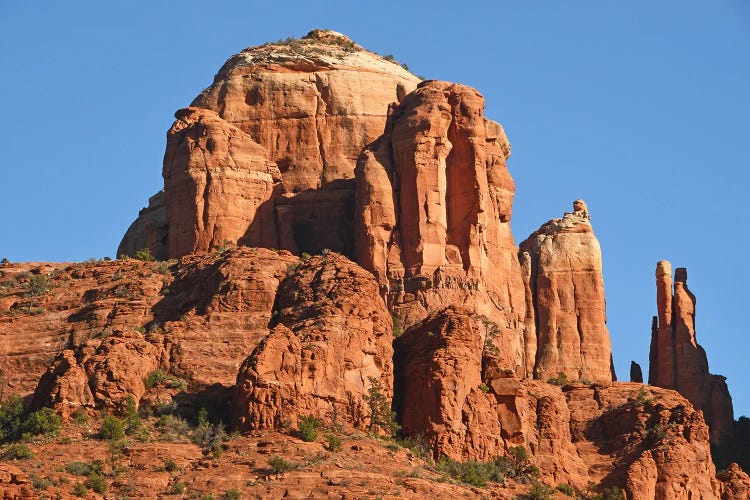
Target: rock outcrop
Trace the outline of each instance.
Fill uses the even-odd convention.
[[[141,249],[148,249],[156,260],[165,260],[169,258],[169,227],[164,190],[160,191],[148,199],[148,206],[141,210],[136,220],[129,226],[118,247],[116,256],[133,256]]]
[[[574,380],[605,383],[615,380],[609,334],[606,324],[606,307],[602,269],[601,249],[592,228],[587,207],[582,200],[575,200],[572,213],[566,213],[562,219],[551,219],[520,244],[520,259],[523,265],[527,293],[531,293],[535,333],[535,347],[533,374],[535,378],[545,380],[556,377],[561,373]],[[529,367],[532,353],[527,342]]]
[[[702,498],[716,498],[720,488],[711,459],[708,431],[701,414],[676,392],[655,388],[646,391],[641,384],[627,383],[588,386],[578,383],[559,386],[538,381],[509,378],[498,371],[494,350],[480,321],[467,311],[454,307],[431,315],[395,341],[395,408],[405,433],[423,436],[435,457],[445,455],[458,460],[489,460],[506,454],[511,446],[525,446],[545,479],[552,484],[569,484],[582,491],[590,480],[605,487],[615,487],[627,492],[629,499],[654,499],[683,498],[690,493]]]
[[[497,325],[504,367],[514,374],[524,376],[523,327],[525,308],[523,285],[510,226],[514,185],[506,166],[510,147],[501,126],[483,117],[484,101],[480,93],[468,86],[436,81],[425,81],[392,110],[384,135],[366,149],[360,158],[356,172],[356,261],[376,276],[389,306],[408,327],[432,312],[453,304],[461,304]]]
[[[656,270],[657,300],[658,315],[652,320],[652,337],[650,355],[649,384],[676,390],[687,399],[698,409],[702,411],[711,431],[711,443],[718,446],[725,443],[731,432],[733,423],[733,410],[731,397],[723,376],[710,374],[705,350],[697,343],[695,328],[695,297],[687,286],[687,269],[677,268],[674,274],[674,289],[673,289],[671,264],[667,261],[659,261]]]
[[[169,134],[164,170],[171,258],[223,245],[225,241],[285,249],[298,253],[316,253],[326,248],[352,255],[354,172],[356,161],[363,148],[383,132],[389,103],[397,102],[414,89],[420,80],[392,60],[367,51],[340,33],[315,29],[305,37],[248,48],[228,59],[211,83],[190,105],[217,114],[194,123],[196,111],[178,111],[178,119]],[[142,213],[121,245],[130,248],[149,240],[139,230],[147,226]],[[203,165],[203,153],[208,153]]]
[[[313,415],[327,423],[363,428],[369,424],[370,412],[367,403],[368,394],[374,383],[380,385],[382,394],[389,402],[392,396],[393,376],[392,320],[378,291],[378,286],[371,274],[342,256],[330,253],[305,261],[281,286],[277,297],[275,321],[279,323],[245,361],[239,371],[232,408],[232,418],[235,428],[245,431],[252,429],[272,429],[288,422],[295,423],[298,417]]]
[[[139,335],[161,349],[166,349],[169,369],[195,386],[202,387],[218,383],[227,386],[234,384],[240,364],[268,332],[279,283],[286,277],[288,268],[300,261],[288,252],[236,247],[219,254],[186,257],[178,261],[149,263],[135,260],[108,261],[73,264],[12,264],[0,270],[0,277],[7,286],[3,291],[7,306],[0,310],[0,355],[5,363],[0,370],[0,383],[4,394],[30,394],[61,352],[69,351],[62,357],[78,367],[78,349],[92,339],[99,341],[120,332],[140,331]],[[33,276],[45,277],[45,292],[35,297],[27,296]]]
[[[637,362],[631,360],[630,373],[630,382],[639,383],[643,383],[643,375],[641,367]]]
[[[116,332],[113,336],[102,339],[91,339],[82,344],[76,351],[66,350],[61,353],[47,372],[42,376],[34,394],[34,407],[51,406],[66,418],[78,408],[93,410],[100,408],[112,408],[123,409],[129,395],[137,403],[146,391],[145,381],[148,375],[160,368],[165,361],[166,351],[149,342],[138,332]]]
[[[222,119],[214,111],[196,108],[185,108],[175,114],[176,120],[167,134],[167,148],[165,154],[163,172],[169,228],[169,255],[176,256],[206,252],[227,243],[258,247],[278,248],[278,235],[273,205],[269,203],[274,193],[274,186],[282,180],[277,165],[269,161],[267,151],[243,131]]]

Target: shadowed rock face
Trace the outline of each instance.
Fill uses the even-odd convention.
[[[533,328],[536,335],[527,335],[533,342],[527,342],[527,370],[533,372],[535,378],[546,380],[564,373],[570,379],[604,383],[615,380],[609,334],[606,324],[606,305],[602,272],[602,261],[599,243],[593,232],[587,207],[582,200],[575,200],[572,213],[566,213],[562,219],[552,219],[520,244],[520,257],[526,282],[526,293],[531,295],[533,321],[527,321],[527,331]]]
[[[697,343],[695,329],[695,297],[687,287],[687,269],[677,268],[674,274],[674,288],[673,290],[671,264],[667,261],[660,261],[656,268],[657,302],[658,313],[652,324],[652,338],[650,356],[649,383],[657,386],[676,390],[686,398],[698,409],[702,411],[711,430],[711,442],[715,445],[725,444],[731,432],[733,421],[733,410],[731,397],[723,376],[710,374],[706,354],[703,348]]]
[[[406,97],[401,105],[392,108],[385,134],[365,150],[359,160],[356,172],[356,261],[376,276],[389,306],[408,326],[424,318],[429,312],[454,304],[461,304],[497,324],[504,355],[504,368],[523,376],[523,320],[525,313],[523,289],[510,223],[514,184],[505,164],[510,148],[501,126],[483,117],[484,100],[476,90],[462,85],[428,80]]]
[[[299,416],[314,415],[323,421],[363,428],[367,425],[370,415],[366,399],[374,381],[380,384],[382,395],[390,401],[392,394],[392,322],[372,275],[341,255],[329,254],[306,262],[281,285],[276,303],[278,324],[245,361],[239,371],[232,408],[232,418],[236,428],[242,430],[275,428],[287,422],[295,423]]]
[[[353,255],[353,230],[354,168],[361,150],[383,132],[389,103],[400,101],[420,80],[396,63],[364,49],[339,33],[318,30],[299,40],[248,48],[230,58],[220,69],[212,84],[192,101],[190,111],[180,111],[168,137],[164,171],[168,225],[171,258],[220,246],[227,240],[234,243],[281,248],[296,252],[316,253],[325,248]],[[142,213],[120,245],[126,253],[141,244],[150,245],[154,254],[160,249],[143,232],[150,229]],[[201,115],[194,108],[206,110]]]

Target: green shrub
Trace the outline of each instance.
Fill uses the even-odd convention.
[[[128,395],[122,415],[123,422],[126,427],[125,432],[130,435],[140,430],[143,426],[141,419],[136,407],[134,399],[132,395]]]
[[[292,463],[278,456],[275,456],[268,460],[269,467],[272,474],[280,474],[292,470],[294,467]]]
[[[567,484],[561,484],[556,487],[556,490],[566,495],[571,497],[575,497],[576,493],[575,489],[571,486]]]
[[[21,434],[21,426],[24,413],[24,408],[21,398],[17,396],[11,396],[4,402],[0,402],[0,443],[8,442],[18,439]]]
[[[88,424],[88,416],[86,412],[83,408],[79,407],[73,412],[72,416],[73,420],[76,424],[80,426],[84,426]]]
[[[179,495],[184,493],[186,489],[186,487],[185,483],[178,481],[176,481],[172,486],[170,490],[171,495],[172,494]]]
[[[394,337],[398,337],[403,334],[403,325],[401,319],[396,315],[392,313],[391,312],[392,321],[392,325],[393,325],[392,329]]]
[[[179,469],[176,463],[173,459],[169,458],[168,457],[165,461],[164,470],[168,472],[174,472],[179,470]]]
[[[570,381],[569,380],[567,376],[564,372],[559,372],[558,377],[554,378],[549,378],[548,383],[562,387],[568,385]]]
[[[55,413],[53,409],[49,408],[43,408],[28,415],[22,426],[22,436],[27,437],[41,435],[46,435],[53,436],[59,433],[62,428],[62,420],[60,416]]]
[[[103,471],[102,463],[98,461],[90,463],[92,464],[79,461],[75,461],[70,463],[65,466],[65,470],[70,474],[80,476],[89,476],[95,474],[101,475]]]
[[[228,439],[228,437],[223,425],[220,423],[215,425],[210,422],[208,418],[208,413],[205,408],[201,408],[198,417],[198,427],[193,431],[192,441],[198,445],[206,452],[212,452],[216,458],[219,458],[223,452],[223,448],[222,443]]]
[[[96,473],[89,476],[84,485],[97,493],[102,494],[106,493],[108,486],[107,482],[104,476],[100,474]]]
[[[30,477],[32,481],[32,484],[35,490],[46,490],[53,482],[47,478],[40,478],[37,474],[31,473]]]
[[[88,489],[87,488],[83,483],[78,482],[74,485],[73,489],[73,493],[75,496],[82,497],[86,497],[88,493]]]
[[[642,386],[637,394],[634,402],[635,406],[639,407],[651,404],[654,400],[654,398],[649,396],[652,394],[643,387]]]
[[[368,391],[368,395],[366,400],[370,413],[370,422],[369,427],[370,431],[374,433],[385,432],[388,437],[394,436],[401,427],[395,420],[396,413],[391,409],[391,402],[383,393],[383,389],[379,379],[372,377],[367,377],[371,385]]]
[[[19,460],[30,459],[34,457],[34,455],[28,447],[24,444],[19,443],[15,443],[6,447],[0,455],[1,458],[7,460]]]
[[[154,261],[154,257],[153,257],[149,248],[143,248],[137,251],[136,251],[133,257],[138,260],[149,262]]]
[[[342,448],[342,439],[339,435],[332,433],[326,433],[325,438],[327,443],[326,448],[329,451],[334,452],[339,452]]]
[[[116,441],[125,437],[125,425],[122,420],[112,415],[106,415],[103,420],[100,432],[100,437],[107,440]]]
[[[144,381],[145,386],[148,388],[152,388],[158,385],[163,385],[167,388],[177,389],[184,392],[187,388],[187,383],[185,380],[159,370],[157,370],[150,373]]]
[[[318,437],[317,430],[322,426],[322,422],[314,416],[310,415],[311,416],[303,416],[299,418],[298,425],[299,434],[302,440],[309,442],[315,441]]]
[[[241,497],[241,493],[239,490],[235,489],[230,489],[224,493],[223,498],[225,500],[239,500]]]
[[[525,500],[548,500],[551,498],[555,491],[552,487],[543,483],[539,482],[534,482],[534,483],[527,493],[519,497]]]
[[[488,393],[490,389],[485,383],[481,383],[478,387],[482,392],[487,393]]]

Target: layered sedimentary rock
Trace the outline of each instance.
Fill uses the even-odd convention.
[[[329,253],[302,264],[280,287],[276,303],[278,324],[245,361],[239,371],[232,407],[232,419],[235,427],[241,430],[274,428],[303,416],[313,415],[325,422],[363,428],[369,423],[370,411],[366,402],[369,390],[375,384],[379,384],[381,395],[390,400],[392,393],[392,320],[378,291],[378,286],[371,274],[342,256]]]
[[[487,460],[504,455],[511,446],[525,446],[546,481],[552,484],[569,484],[583,491],[589,482],[621,489],[632,499],[677,499],[692,494],[699,498],[716,498],[721,489],[711,460],[708,429],[701,416],[686,400],[673,391],[655,388],[645,392],[641,384],[623,383],[588,386],[574,382],[563,387],[538,381],[507,378],[497,364],[496,353],[481,323],[467,311],[454,307],[431,315],[405,332],[395,343],[395,407],[405,432],[423,437],[435,456],[447,455],[457,460]]]
[[[184,235],[174,236],[175,226],[182,232],[195,232],[194,239],[201,242],[194,250],[204,251],[206,245],[222,246],[224,237],[233,243],[259,244],[300,252],[314,253],[327,248],[351,255],[353,250],[352,230],[353,226],[354,170],[357,158],[363,148],[383,132],[389,103],[400,101],[420,80],[397,63],[366,50],[339,33],[315,30],[302,39],[289,39],[246,49],[230,58],[221,68],[210,85],[192,102],[190,106],[215,111],[220,119],[243,132],[264,150],[264,156],[280,170],[280,177],[274,177],[272,200],[260,184],[267,184],[267,179],[248,178],[235,163],[235,156],[220,151],[209,156],[211,164],[213,185],[204,173],[193,177],[194,187],[185,178],[178,189],[172,184],[171,172],[195,169],[195,158],[185,150],[175,155],[167,148],[164,171],[169,221],[170,257],[188,254],[191,245],[182,241]],[[197,203],[202,190],[208,186],[209,190],[228,189],[227,200],[240,200],[239,206],[214,202],[207,207],[188,207],[193,197]],[[201,128],[204,153],[212,142],[224,143],[228,125]],[[144,226],[141,216],[136,222],[126,241],[143,241],[147,239],[137,231]],[[233,139],[229,151],[246,151],[247,140],[243,138],[238,146]],[[262,244],[246,235],[246,231],[263,233]],[[230,177],[225,186],[215,174],[218,168]],[[262,207],[263,219],[256,222],[259,203]],[[240,189],[243,183],[253,185],[248,193]],[[180,189],[179,195],[173,197],[170,190]],[[204,226],[199,223],[204,219],[211,220]]]
[[[454,304],[462,304],[496,324],[505,368],[518,375],[525,374],[523,331],[525,315],[524,289],[510,226],[514,184],[506,166],[510,147],[501,126],[483,117],[484,101],[480,93],[468,86],[438,81],[425,81],[392,110],[384,135],[366,149],[360,158],[356,172],[356,261],[376,276],[389,306],[407,326],[424,318],[429,312]]]
[[[175,121],[168,133],[163,172],[169,228],[169,255],[174,256],[205,252],[228,242],[258,247],[278,247],[278,235],[273,205],[270,201],[274,193],[274,186],[281,181],[281,175],[276,165],[269,161],[267,152],[246,133],[222,119],[214,111],[187,107],[177,112]]]
[[[145,380],[149,374],[165,364],[166,350],[150,342],[137,332],[119,332],[113,336],[103,339],[90,339],[74,350],[66,350],[59,354],[50,368],[41,378],[34,395],[34,406],[53,406],[57,412],[66,417],[79,408],[95,410],[97,408],[124,408],[126,400],[130,395],[137,403],[146,391]]]
[[[562,219],[552,219],[543,225],[520,245],[520,259],[523,265],[527,293],[531,293],[536,341],[533,374],[535,378],[546,380],[564,373],[568,378],[593,382],[610,382],[615,379],[612,361],[611,344],[606,322],[606,307],[602,269],[601,249],[592,228],[587,207],[582,200],[575,200],[572,213],[566,213]],[[530,364],[531,350],[526,356]]]
[[[674,289],[673,289],[671,264],[667,261],[659,261],[656,270],[657,300],[658,315],[652,321],[652,336],[650,356],[649,383],[657,386],[676,390],[686,398],[698,409],[702,411],[711,430],[711,443],[717,445],[724,444],[731,432],[733,421],[733,410],[731,397],[723,376],[710,374],[705,350],[697,343],[695,328],[695,297],[687,287],[687,269],[677,268],[674,274]]]
[[[143,249],[149,249],[153,257],[158,260],[165,260],[169,258],[169,228],[164,191],[160,191],[148,199],[148,206],[140,211],[138,217],[129,227],[122,239],[117,251],[116,256],[126,255],[131,256]]]
[[[4,283],[0,306],[0,393],[26,395],[35,389],[40,378],[50,367],[57,356],[66,351],[72,366],[78,366],[77,349],[91,339],[99,341],[120,332],[138,332],[144,339],[167,351],[168,369],[198,388],[213,384],[233,385],[241,363],[267,333],[279,284],[286,276],[288,267],[299,262],[298,258],[285,251],[236,247],[219,254],[186,257],[178,261],[152,263],[133,260],[93,262],[74,264],[12,264],[0,269],[0,279]],[[46,290],[37,296],[29,297],[30,281],[36,276],[45,276]]]

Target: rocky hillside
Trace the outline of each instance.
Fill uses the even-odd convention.
[[[673,293],[669,265],[660,262],[657,272],[659,318],[654,323],[649,384],[616,382],[607,325],[601,251],[586,204],[576,199],[570,212],[547,222],[517,246],[510,227],[515,186],[508,168],[511,147],[501,125],[484,116],[483,95],[466,85],[417,78],[392,59],[369,52],[339,33],[315,30],[306,36],[247,49],[231,57],[189,107],[177,111],[167,137],[163,167],[164,189],[152,197],[122,239],[117,260],[76,263],[7,263],[0,265],[0,492],[4,498],[157,498],[444,498],[467,497],[617,499],[748,498],[750,479],[736,463],[718,473],[712,457],[741,457],[730,399],[722,377],[709,374],[705,354],[695,340],[693,299],[683,270],[677,270]]]

